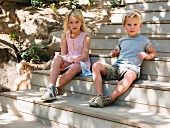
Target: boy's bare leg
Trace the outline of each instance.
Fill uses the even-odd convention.
[[[58,78],[56,83],[56,87],[58,88],[61,87],[70,81],[76,74],[81,72],[81,66],[78,64],[73,64],[75,65],[71,65],[69,69],[63,74],[59,77]]]
[[[106,75],[106,72],[105,67],[102,63],[98,62],[97,62],[95,63],[94,63],[92,67],[93,77],[93,81],[97,94],[103,95],[103,90],[102,83],[103,85],[102,79],[102,75]]]
[[[123,93],[129,88],[132,83],[136,78],[137,77],[135,72],[132,70],[128,70],[125,74],[123,79],[120,81],[118,83],[115,89],[110,96],[111,96],[112,101],[113,101],[119,96]]]

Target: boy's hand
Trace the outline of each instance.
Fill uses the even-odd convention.
[[[117,50],[113,50],[110,52],[110,56],[113,57],[118,57],[119,53],[119,51]]]
[[[148,55],[144,52],[140,52],[138,55],[140,58],[145,59],[145,57]]]

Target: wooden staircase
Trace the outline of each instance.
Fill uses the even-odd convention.
[[[125,33],[121,25],[121,16],[126,9],[138,9],[142,11],[144,18],[143,26],[140,33],[146,36],[150,39],[153,46],[157,51],[158,57],[152,60],[145,60],[142,67],[140,80],[133,84],[131,86],[125,93],[118,97],[114,103],[110,106],[103,108],[89,107],[87,101],[96,94],[91,76],[87,77],[76,77],[71,81],[59,90],[59,94],[56,101],[48,102],[44,102],[39,99],[41,95],[38,88],[48,86],[49,78],[49,70],[39,70],[31,72],[31,79],[32,89],[14,92],[0,93],[0,104],[2,112],[11,113],[16,115],[26,122],[34,123],[37,122],[37,128],[42,124],[46,128],[120,128],[132,128],[136,127],[145,128],[170,128],[170,104],[169,100],[170,94],[170,53],[169,49],[170,43],[170,12],[170,0],[136,0],[130,1],[126,0],[126,7],[122,9],[105,9],[106,17],[102,17],[109,22],[95,24],[95,32],[92,36],[90,59],[92,63],[98,61],[110,63],[114,63],[117,59],[108,57],[110,50],[117,48],[117,39],[125,35]],[[104,93],[107,94],[111,93],[114,89],[117,83],[114,79],[110,81],[104,81]],[[0,123],[0,127],[9,128],[11,126]],[[24,122],[23,125],[18,126],[17,128],[23,128]],[[15,121],[9,123],[15,125]],[[26,128],[34,127],[30,125]]]

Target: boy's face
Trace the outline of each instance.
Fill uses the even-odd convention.
[[[136,17],[130,18],[132,17],[127,17],[125,21],[125,23],[124,27],[129,37],[132,37],[138,35],[138,31],[139,31],[142,25],[142,23],[139,23],[139,19]]]
[[[70,30],[74,33],[78,32],[79,30],[80,32],[81,23],[82,22],[75,17],[71,15],[69,18],[68,27],[69,25]]]

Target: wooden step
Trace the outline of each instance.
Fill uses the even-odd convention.
[[[162,2],[169,2],[169,0],[125,0],[126,6],[128,4],[132,4],[145,3],[156,3],[159,2],[157,3]]]
[[[129,88],[127,92],[121,95],[117,100],[116,104],[123,106],[139,107],[145,109],[147,109],[154,112],[162,112],[168,114],[170,113],[169,109],[170,107],[169,101],[165,99],[168,98],[170,94],[170,85],[169,83],[170,79],[169,75],[168,66],[170,60],[166,60],[166,62],[165,63],[163,58],[161,61],[161,58],[156,58],[155,60],[144,62],[142,71],[141,72],[141,76],[140,80],[135,83]],[[65,93],[70,96],[75,95],[75,96],[81,98],[79,97],[85,98],[89,100],[92,96],[96,95],[95,89],[92,81],[92,77],[90,76],[88,77],[76,77],[71,81],[63,87],[61,89],[63,93],[61,94]],[[34,88],[38,90],[38,88],[43,87],[48,87],[49,79],[49,70],[41,70],[37,71],[33,71],[31,74],[31,80],[32,88]],[[106,95],[112,92],[116,86],[117,82],[116,80],[113,80],[109,81],[104,81],[104,92]],[[116,60],[114,58],[111,60],[107,57],[100,57],[94,56],[91,60],[111,63]],[[163,69],[161,66],[164,65]],[[167,81],[168,82],[163,82],[163,81]],[[146,80],[144,80],[144,76]]]
[[[168,10],[170,11],[170,1],[166,0],[160,0],[162,1],[157,2],[159,1],[154,2],[156,1],[149,2],[145,1],[144,2],[132,3],[126,4],[126,8],[127,10],[134,9],[142,10],[149,11],[149,10],[152,11]],[[161,16],[161,13],[160,14]]]
[[[170,15],[169,10],[164,10],[160,11],[162,10],[154,11],[150,10],[152,11],[143,11],[141,10],[143,17],[143,22],[154,21],[154,22],[165,21],[165,20],[169,21],[170,19]],[[115,12],[111,13],[110,20],[112,23],[121,23],[122,21],[122,17],[124,13],[113,13]]]
[[[141,28],[139,32],[141,35],[145,35],[146,37],[146,35],[154,37],[161,37],[165,36],[166,37],[170,37],[170,32],[169,34],[170,25],[169,27],[170,21],[162,21],[160,22],[143,22],[142,28]],[[121,23],[100,23],[96,24],[96,25],[94,29],[95,35],[118,35],[116,34],[123,36],[127,35],[126,34],[126,33]]]
[[[49,125],[46,125],[42,123],[32,120],[31,120],[28,118],[24,117],[20,117],[14,114],[7,113],[0,111],[0,128],[53,128]]]
[[[92,37],[90,49],[91,49],[91,53],[92,53],[109,54],[111,50],[116,49],[118,49],[118,39],[121,37],[121,33],[117,33],[117,35],[113,35],[113,36],[105,34],[106,35],[98,36],[94,36]],[[157,50],[157,57],[170,57],[169,50],[170,42],[169,44],[170,37],[155,37],[147,36],[150,40],[154,49],[155,48],[156,52]],[[104,48],[103,46],[104,44]]]
[[[0,93],[0,104],[4,110],[13,112],[19,115],[26,115],[33,119],[44,124],[46,124],[46,120],[60,124],[67,127],[86,128],[105,128],[103,127],[112,128],[131,128],[135,127],[146,128],[166,128],[170,126],[170,120],[169,122],[170,117],[166,115],[161,115],[144,110],[128,108],[129,107],[121,107],[114,104],[110,106],[103,108],[97,108],[91,107],[87,104],[87,100],[80,99],[72,97],[62,96],[57,96],[58,100],[50,102],[44,102],[40,100],[41,94],[35,90],[32,89],[30,90],[14,92]],[[49,126],[53,126],[52,122]]]

